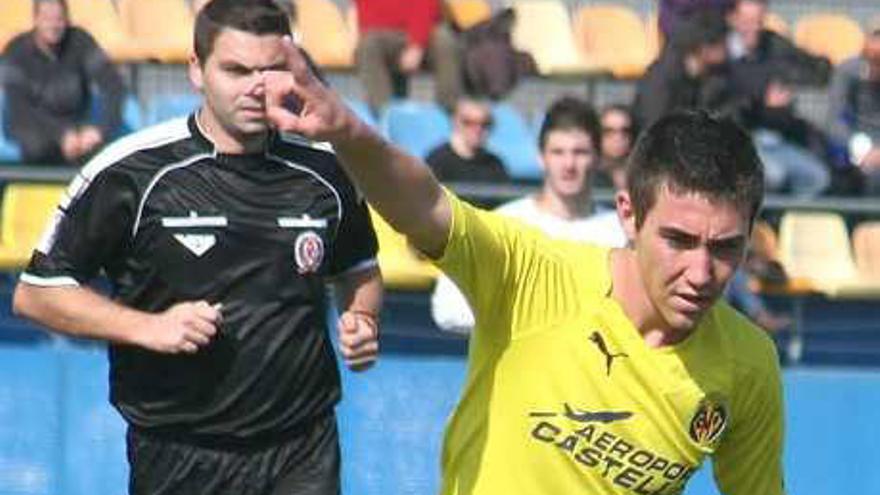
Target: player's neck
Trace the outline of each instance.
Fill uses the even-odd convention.
[[[632,249],[625,248],[612,250],[611,261],[612,287],[611,296],[621,307],[624,313],[640,334],[648,347],[657,348],[676,344],[684,340],[690,334],[672,330],[651,302],[639,271],[635,253]]]
[[[224,154],[244,154],[260,152],[265,149],[265,144],[268,134],[266,132],[245,136],[237,136],[228,131],[219,121],[212,112],[207,110],[203,107],[197,112],[196,117],[198,127],[205,136],[214,146],[216,152]]]

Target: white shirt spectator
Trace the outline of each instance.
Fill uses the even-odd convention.
[[[499,206],[496,211],[507,216],[518,219],[541,230],[552,238],[589,242],[611,247],[622,247],[626,245],[627,239],[614,209],[601,209],[588,216],[575,219],[565,219],[540,210],[534,196],[528,196]],[[431,301],[431,309],[434,322],[442,330],[456,333],[469,334],[472,330],[475,323],[474,316],[464,296],[448,277],[441,275],[437,281]]]

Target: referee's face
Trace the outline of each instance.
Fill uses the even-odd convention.
[[[673,191],[664,186],[657,193],[656,202],[646,215],[643,225],[634,233],[634,220],[627,219],[629,231],[634,234],[633,241],[643,288],[652,308],[654,324],[665,330],[685,336],[696,327],[704,314],[721,296],[727,284],[742,261],[749,233],[749,215],[728,201],[712,201],[700,194]]]
[[[204,104],[200,115],[200,119],[211,139],[219,146],[225,144],[230,145],[231,151],[235,151],[236,143],[248,151],[248,143],[262,138],[268,128],[265,110],[263,73],[269,70],[284,70],[286,66],[281,35],[259,35],[227,28],[222,30],[215,40],[213,50],[206,60],[199,61],[193,57],[190,64],[190,77],[194,86],[203,94]]]

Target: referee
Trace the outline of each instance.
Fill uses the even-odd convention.
[[[116,142],[86,165],[74,180],[15,291],[14,311],[67,335],[109,341],[111,401],[129,424],[127,441],[131,494],[332,495],[339,493],[339,449],[334,407],[340,397],[340,378],[326,326],[326,283],[332,281],[342,313],[339,324],[341,352],[350,368],[363,369],[377,357],[377,316],[382,300],[381,278],[375,259],[377,244],[365,204],[349,181],[328,144],[274,132],[267,125],[264,101],[264,71],[285,67],[284,37],[290,35],[289,18],[270,0],[213,0],[197,16],[190,72],[192,83],[203,95],[203,106],[191,116],[164,123]],[[87,284],[102,271],[113,284],[112,299],[91,290]]]

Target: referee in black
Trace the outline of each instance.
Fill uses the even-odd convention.
[[[340,377],[326,326],[326,283],[332,282],[342,314],[339,321],[341,354],[352,369],[369,367],[377,355],[377,316],[382,300],[381,278],[376,262],[377,243],[365,203],[342,171],[330,146],[293,135],[281,135],[268,128],[264,99],[264,72],[286,67],[282,39],[291,34],[287,16],[270,0],[213,0],[197,15],[190,79],[203,96],[203,106],[193,115],[155,126],[116,142],[88,163],[74,180],[14,291],[14,311],[64,334],[109,341],[111,401],[129,424],[127,440],[132,495],[333,495],[339,493],[339,449],[334,407],[340,398]],[[87,284],[101,272],[112,282],[113,298],[94,292]]]

